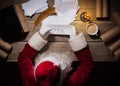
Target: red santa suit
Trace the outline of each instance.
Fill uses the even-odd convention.
[[[28,43],[26,44],[24,48],[21,52],[18,57],[18,65],[20,69],[23,81],[23,85],[26,86],[63,86],[82,86],[87,78],[91,72],[93,67],[93,62],[92,58],[91,53],[88,46],[84,36],[83,33],[81,33],[69,39],[69,42],[73,51],[75,55],[75,58],[70,58],[65,54],[59,54],[61,55],[56,54],[56,53],[52,54],[52,53],[45,56],[47,54],[39,55],[37,56],[37,60],[35,60],[35,62],[36,64],[33,63],[33,60],[41,49],[46,45],[47,41],[48,40],[44,40],[39,34],[39,32],[36,32],[30,39]],[[60,56],[65,58],[61,58],[62,60],[61,59],[60,61]],[[57,55],[54,57],[54,54]],[[59,57],[59,58],[55,58],[55,57]],[[74,63],[76,64],[71,64]]]

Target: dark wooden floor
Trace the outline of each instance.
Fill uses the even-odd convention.
[[[120,62],[94,62],[94,67],[93,71],[86,81],[84,86],[120,86],[120,81],[119,83],[120,77]],[[23,86],[22,84],[22,80],[20,74],[18,66],[16,62],[1,62],[0,65],[0,86]]]

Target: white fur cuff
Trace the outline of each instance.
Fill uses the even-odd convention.
[[[83,33],[81,33],[76,36],[69,39],[69,42],[73,51],[78,51],[86,47],[87,46],[87,42],[85,38]]]
[[[37,31],[29,40],[28,43],[30,46],[36,50],[40,50],[42,48],[46,45],[47,41],[42,38]]]

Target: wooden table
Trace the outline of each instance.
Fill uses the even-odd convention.
[[[86,33],[85,29],[88,22],[82,22],[80,19],[80,14],[85,11],[90,12],[92,15],[91,20],[96,23],[98,24],[100,32],[102,33],[111,28],[116,24],[112,21],[97,21],[96,17],[95,16],[95,0],[79,0],[79,2],[80,10],[78,11],[76,19],[76,20],[71,24],[75,26],[77,31],[79,32],[77,33],[83,32],[85,36],[91,51],[93,58],[94,61],[116,61],[113,55],[109,49],[108,51],[108,49],[105,45],[100,38],[94,39],[93,39]],[[34,33],[39,30],[40,26],[39,24],[38,27],[34,28],[33,29],[34,25],[33,24],[35,20],[39,15],[40,14],[37,14],[32,17],[33,18],[26,17],[26,21],[30,32],[29,33],[25,39],[21,41],[10,44],[13,46],[13,50],[9,56],[7,61],[15,61],[15,63],[20,52],[23,48],[25,44]],[[45,47],[48,47],[48,50],[56,51],[60,51],[60,52],[62,51],[71,50],[70,46],[68,42],[69,37],[67,36],[50,36],[48,40],[49,40],[48,45]]]
[[[77,31],[79,32],[77,33],[83,32],[85,36],[91,51],[93,58],[94,61],[116,61],[113,55],[109,49],[108,51],[108,49],[105,45],[100,38],[94,39],[89,36],[86,32],[85,30],[87,22],[75,21],[71,24],[75,26]],[[48,43],[45,47],[44,50],[53,51],[64,52],[68,50],[71,50],[71,48],[68,41],[69,37],[70,36],[57,36],[51,35],[51,37],[50,35],[48,39]],[[6,61],[16,61],[18,56],[20,52],[23,48],[25,44],[33,34],[37,31],[38,31],[40,26],[37,27],[33,29],[33,21],[29,21],[27,22],[30,29],[30,31],[26,38],[22,41],[17,42],[13,43],[12,42],[13,50],[9,56],[8,60]],[[104,22],[93,21],[96,22],[99,26],[99,30],[104,32],[103,30],[106,28],[103,28],[103,26],[107,28],[106,29],[111,27],[115,24],[112,22],[107,21],[109,22],[106,21]]]

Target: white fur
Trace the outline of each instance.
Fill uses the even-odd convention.
[[[36,32],[29,40],[28,43],[30,46],[36,50],[39,50],[43,48],[47,43],[47,41],[42,38],[39,33],[40,32]]]
[[[79,34],[75,36],[70,38],[69,41],[70,44],[73,51],[78,51],[86,47],[87,46],[87,42],[83,33],[79,33]]]
[[[73,61],[77,60],[75,56],[69,54],[72,52],[65,52],[61,53],[55,52],[46,52],[42,54],[40,54],[38,55],[35,60],[35,64],[34,75],[36,80],[35,72],[37,67],[40,63],[41,63],[45,61],[49,61],[53,63],[55,64],[53,65],[56,65],[60,67],[62,72],[62,78],[65,74],[66,76],[66,73],[70,71],[72,69],[71,66],[72,61]],[[71,57],[68,57],[69,56]]]

